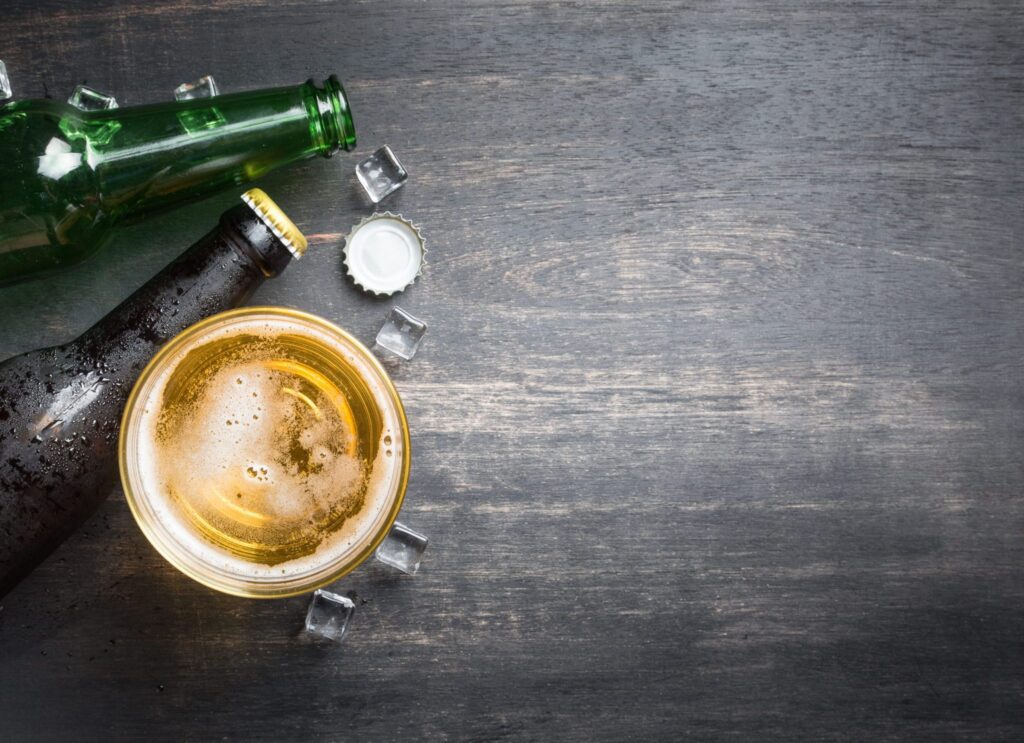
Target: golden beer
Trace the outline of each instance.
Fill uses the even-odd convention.
[[[305,313],[275,308],[253,308],[223,313],[192,327],[169,343],[144,371],[127,405],[122,428],[121,453],[122,481],[133,512],[150,541],[178,568],[209,586],[242,596],[281,596],[307,591],[337,578],[367,557],[389,530],[403,498],[408,474],[408,437],[402,404],[382,367],[362,345],[330,323]]]

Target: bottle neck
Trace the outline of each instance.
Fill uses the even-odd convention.
[[[316,108],[315,115],[309,115],[311,134],[319,143],[320,153],[328,157],[339,149],[350,151],[356,147],[356,138],[353,120],[347,97],[339,80],[334,74],[321,83],[311,79],[301,87],[307,89],[307,99],[314,103]],[[314,135],[313,128],[319,131]]]
[[[279,167],[316,155],[329,156],[338,150],[355,147],[355,133],[347,98],[339,81],[333,75],[321,85],[310,81],[302,85],[83,114],[81,126],[89,140],[89,158],[97,195],[105,213],[114,220],[134,218],[229,187],[252,181]]]
[[[279,275],[293,258],[290,250],[246,204],[240,204],[224,213],[218,226],[192,246],[102,319],[74,343],[88,346],[88,355],[96,357],[113,353],[122,357],[113,364],[129,388],[144,365],[159,346],[189,326],[210,315],[239,306],[267,279]]]

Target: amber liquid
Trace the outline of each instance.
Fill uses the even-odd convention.
[[[253,331],[217,336],[188,350],[169,372],[160,396],[144,412],[152,423],[152,460],[146,465],[165,498],[174,506],[178,521],[216,547],[255,564],[276,565],[312,554],[324,540],[358,519],[364,508],[373,465],[382,446],[390,457],[390,436],[382,436],[383,417],[364,381],[342,353],[300,332],[263,335]]]

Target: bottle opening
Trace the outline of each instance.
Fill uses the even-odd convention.
[[[329,156],[337,147],[349,151],[356,147],[356,137],[353,119],[347,96],[343,87],[336,75],[330,75],[321,87],[314,81],[309,81],[316,93],[320,116],[320,123],[327,142],[331,145],[325,154]]]

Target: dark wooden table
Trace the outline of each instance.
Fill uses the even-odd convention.
[[[388,207],[420,222],[430,242],[429,272],[396,301],[431,325],[415,360],[390,366],[410,413],[415,457],[405,519],[433,538],[423,570],[411,579],[368,564],[338,585],[360,604],[349,639],[335,647],[307,643],[299,635],[307,598],[258,603],[215,594],[174,571],[144,540],[118,491],[86,528],[4,600],[0,614],[0,737],[4,740],[675,740],[1022,739],[1024,716],[1024,11],[1012,2],[955,7],[949,3],[316,3],[265,1],[116,3],[7,0],[0,49],[19,96],[64,98],[80,82],[117,94],[122,106],[168,99],[176,84],[212,72],[227,92],[339,73],[352,96],[362,154],[389,142],[410,170],[411,182]],[[98,257],[62,278],[0,290],[0,356],[66,340],[85,329],[211,225],[238,193],[228,193],[126,230]],[[391,302],[364,298],[343,278],[338,238],[364,214],[349,155],[280,172],[261,183],[313,238],[309,257],[255,297],[320,313],[369,342]]]

